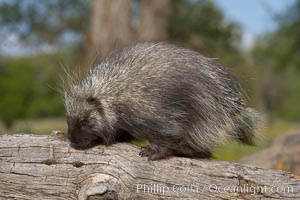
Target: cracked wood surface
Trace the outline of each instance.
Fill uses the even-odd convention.
[[[300,179],[289,173],[277,170],[267,170],[242,164],[183,158],[175,157],[158,161],[148,161],[138,155],[140,149],[130,144],[122,143],[107,147],[101,145],[85,151],[79,151],[71,148],[63,138],[56,135],[42,136],[25,134],[23,135],[0,135],[0,199],[77,199],[81,200],[90,199],[256,199],[278,198],[287,199],[300,199]]]

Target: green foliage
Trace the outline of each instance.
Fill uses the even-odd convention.
[[[0,89],[1,93],[0,108],[0,118],[7,126],[16,119],[32,117],[45,117],[58,115],[62,115],[64,111],[62,98],[52,87],[56,87],[58,85],[58,63],[53,62],[54,56],[41,56],[43,55],[34,57],[7,59],[3,60],[0,65]]]
[[[87,28],[89,17],[89,5],[90,1],[84,0],[67,0],[61,1],[57,0],[45,1],[40,1],[22,0],[22,2],[15,0],[5,0],[0,2],[0,25],[6,29],[9,32],[17,33],[23,40],[31,43],[36,42],[46,41],[49,43],[57,43],[64,33],[68,32],[75,32],[81,34]]]
[[[221,54],[221,52],[225,51],[236,52],[238,49],[237,45],[239,42],[241,34],[239,25],[235,23],[225,20],[224,15],[221,9],[216,6],[213,1],[205,0],[198,0],[194,1],[186,0],[176,0],[173,4],[173,8],[172,15],[170,19],[170,30],[169,28],[170,39],[174,41],[183,43],[187,46],[205,53],[212,56],[216,56]]]
[[[290,120],[300,120],[300,109],[299,105],[300,99],[300,78],[299,80],[300,72],[300,0],[298,0],[282,14],[277,15],[278,28],[274,31],[265,35],[258,39],[255,46],[252,51],[253,61],[254,66],[256,66],[256,70],[260,72],[261,80],[260,89],[262,104],[267,113],[273,118],[280,118]]]

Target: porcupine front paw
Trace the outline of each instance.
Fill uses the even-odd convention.
[[[150,146],[149,144],[148,146],[144,147],[142,147],[140,153],[138,154],[142,157],[149,157],[152,153],[151,152],[153,151]]]
[[[170,151],[167,150],[169,149],[159,147],[159,146],[155,144],[151,144],[146,147],[143,147],[139,155],[143,157],[148,157],[148,160],[157,160],[162,159],[168,157],[172,155]]]

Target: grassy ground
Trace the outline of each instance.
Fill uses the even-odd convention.
[[[277,122],[272,124],[265,128],[262,132],[262,140],[259,145],[255,147],[241,144],[237,142],[231,141],[213,150],[213,155],[215,160],[229,161],[233,161],[238,159],[248,154],[252,153],[261,149],[265,147],[277,136],[288,132],[296,128],[300,129],[299,125],[283,122]],[[11,132],[16,133],[21,133],[44,134],[48,134],[52,132],[52,130],[61,130],[66,132],[67,126],[64,118],[57,118],[55,119],[41,119],[35,120],[17,121]],[[134,144],[140,146],[144,146],[148,143],[144,141],[133,141]],[[0,133],[5,133],[3,126],[2,127],[0,123]]]
[[[49,134],[54,130],[60,130],[65,131],[67,130],[67,126],[66,122],[64,118],[46,118],[44,119],[40,119],[24,120],[16,121],[16,122],[10,132],[15,133],[23,133],[42,134]],[[6,132],[1,124],[0,125],[0,132],[2,133],[6,133]]]

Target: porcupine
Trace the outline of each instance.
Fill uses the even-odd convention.
[[[98,64],[89,70],[84,79],[71,81],[65,92],[65,102],[68,130],[67,136],[73,147],[78,148],[89,148],[99,144],[111,145],[116,142],[133,138],[149,141],[149,145],[140,152],[140,156],[147,156],[149,160],[155,160],[171,156],[198,157],[206,158],[211,156],[211,149],[227,140],[229,137],[250,145],[254,144],[257,137],[257,132],[256,128],[259,117],[256,111],[246,106],[244,94],[239,82],[230,70],[219,64],[215,60],[203,56],[197,52],[164,42],[144,42],[126,46],[111,53]]]

